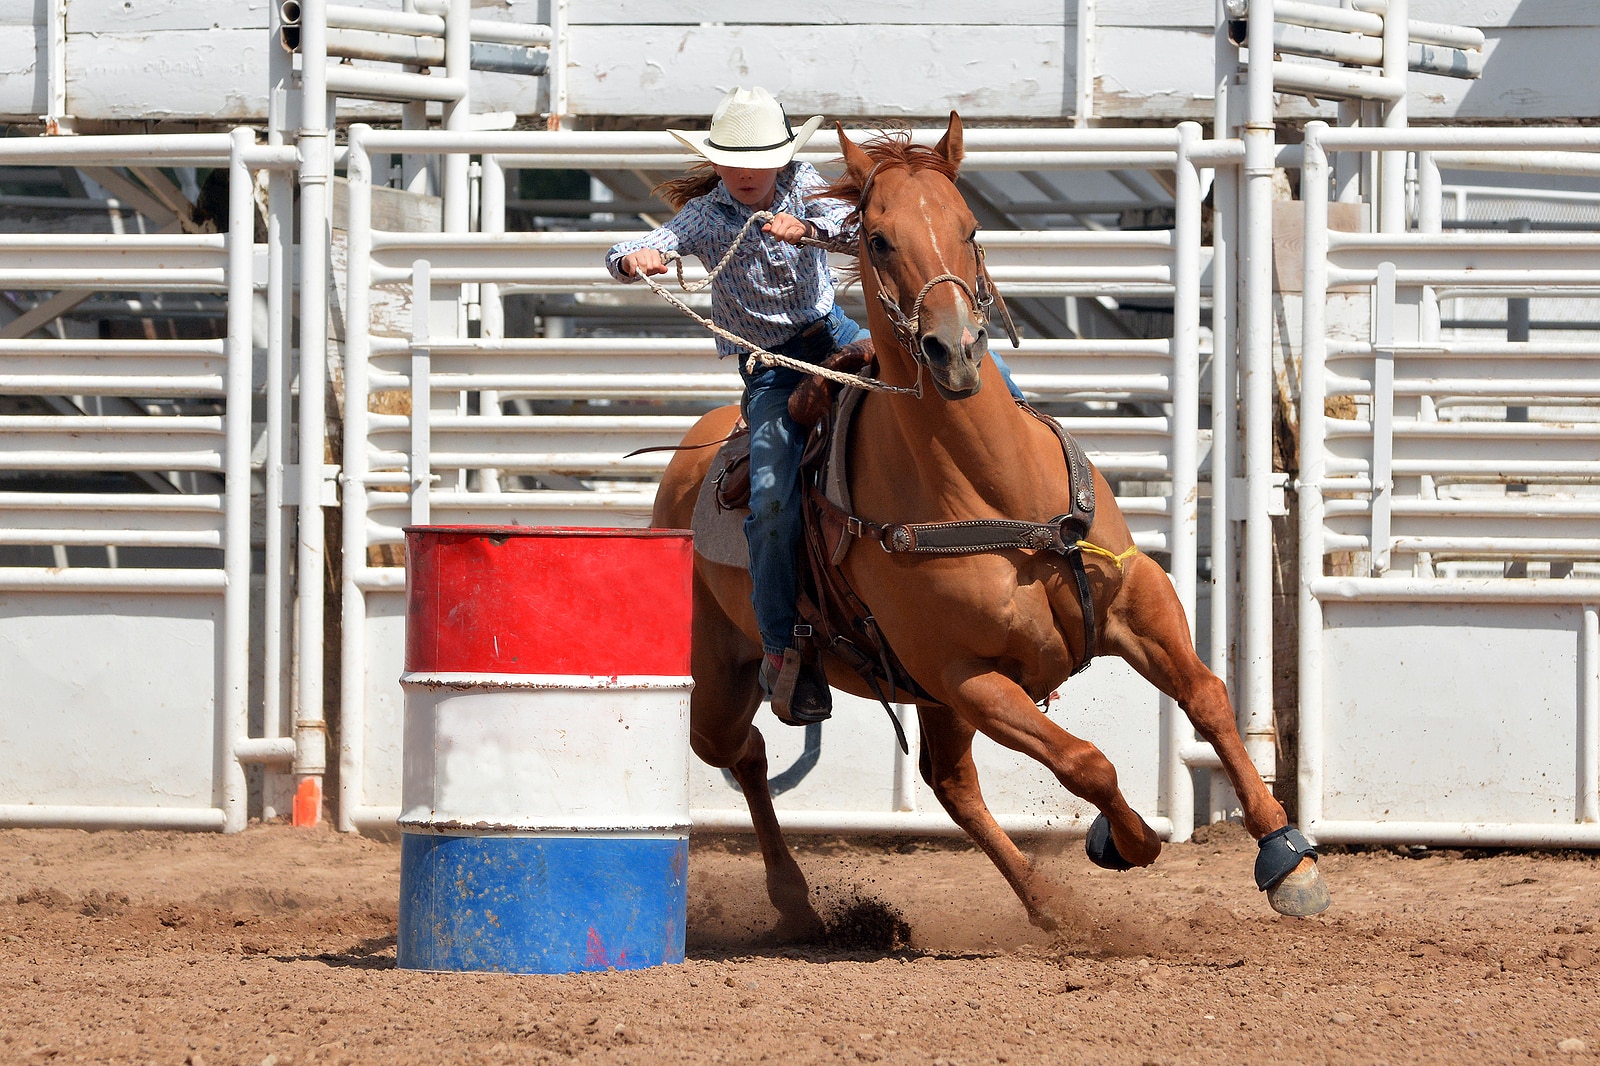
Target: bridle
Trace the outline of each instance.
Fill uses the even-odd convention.
[[[965,296],[979,328],[987,328],[991,308],[998,307],[1004,329],[1014,348],[1020,343],[1015,327],[1003,300],[999,299],[986,265],[985,251],[974,235],[969,241],[974,250],[976,263],[975,285],[971,285],[958,275],[945,273],[932,277],[920,288],[908,315],[896,298],[890,297],[869,245],[865,250],[864,257],[872,271],[879,299],[894,331],[897,341],[918,366],[917,395],[921,396],[921,377],[926,355],[917,339],[920,334],[920,317],[926,296],[936,285],[947,282],[956,285]],[[863,183],[857,206],[857,217],[863,217],[880,164],[874,165]]]

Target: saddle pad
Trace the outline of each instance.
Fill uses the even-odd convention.
[[[744,518],[749,514],[748,508],[722,510],[715,500],[715,484],[733,455],[748,449],[749,434],[743,434],[719,448],[699,489],[692,519],[693,546],[696,553],[710,562],[747,569],[749,565],[748,546],[743,529]]]
[[[847,514],[854,514],[848,482],[848,445],[854,419],[866,390],[855,388],[846,388],[841,390],[835,406],[834,426],[822,480],[823,496]],[[836,566],[841,563],[855,537],[842,536],[831,561]]]
[[[733,457],[748,450],[750,436],[743,434],[718,449],[698,492],[692,519],[694,551],[709,562],[749,569],[748,544],[742,527],[749,508],[723,510],[716,502],[716,482]],[[844,388],[837,399],[833,430],[823,480],[823,491],[827,498],[850,514],[850,496],[848,484],[847,443],[854,416],[865,393],[857,388]],[[834,562],[837,566],[854,537],[844,537]]]

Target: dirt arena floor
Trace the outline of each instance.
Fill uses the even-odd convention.
[[[1277,918],[1250,882],[1254,844],[1234,825],[1203,829],[1198,842],[1169,846],[1152,869],[1118,874],[1090,867],[1075,839],[1037,856],[1076,902],[1077,923],[1058,937],[1036,931],[982,854],[954,841],[800,839],[798,853],[824,913],[840,917],[833,941],[813,946],[772,943],[758,857],[743,837],[694,839],[690,871],[687,963],[648,970],[537,977],[406,972],[394,968],[399,846],[390,842],[268,825],[232,837],[153,832],[0,830],[0,1063],[308,1064],[885,1062],[965,1066],[989,1063],[1490,1063],[1536,1059],[1600,1062],[1600,855],[1337,849],[1322,859],[1335,907],[1314,920]]]

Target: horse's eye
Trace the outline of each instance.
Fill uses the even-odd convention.
[[[887,255],[891,247],[888,241],[880,234],[874,233],[868,237],[868,246],[869,250],[874,256],[879,257]]]

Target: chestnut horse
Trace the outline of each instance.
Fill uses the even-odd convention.
[[[1102,811],[1087,841],[1095,862],[1120,869],[1153,863],[1162,841],[1119,790],[1116,770],[1098,748],[1052,722],[1036,705],[1092,654],[1117,655],[1178,704],[1215,751],[1240,800],[1247,831],[1278,846],[1257,858],[1257,881],[1282,913],[1313,914],[1328,904],[1314,855],[1248,759],[1225,686],[1197,657],[1176,591],[1157,562],[1133,550],[1131,533],[1103,476],[1092,472],[1097,506],[1086,541],[1101,550],[1084,553],[1097,640],[1089,649],[1077,581],[1059,552],[1013,548],[959,556],[888,553],[875,544],[854,544],[840,566],[909,674],[933,700],[918,703],[924,777],[950,816],[996,864],[1038,927],[1053,928],[1052,889],[991,815],[981,793],[971,749],[976,732],[1040,762],[1070,791]],[[862,400],[852,435],[848,479],[855,515],[883,524],[1000,518],[1044,522],[1073,510],[1063,445],[1051,429],[1014,404],[988,352],[985,312],[973,295],[985,291],[975,220],[954,183],[963,155],[962,123],[953,112],[945,135],[933,149],[890,135],[856,145],[838,128],[846,172],[827,191],[859,208],[861,278],[882,381],[921,393],[869,392]],[[746,798],[766,868],[768,895],[780,914],[779,935],[805,937],[823,929],[800,870],[788,848],[772,806],[764,741],[753,721],[762,699],[756,676],[762,655],[747,572],[696,556],[693,582],[692,745],[701,760],[732,772]],[[679,450],[664,473],[652,519],[656,527],[686,528],[715,447]],[[739,410],[730,406],[708,413],[683,439],[689,447],[717,441],[732,430]],[[826,664],[831,685],[867,696],[858,675],[830,656]]]

